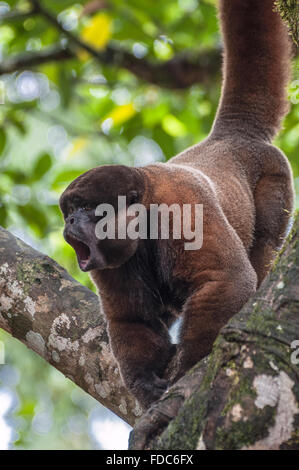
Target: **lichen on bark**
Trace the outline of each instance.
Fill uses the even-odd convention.
[[[291,34],[296,45],[299,46],[299,4],[298,0],[277,0],[275,3],[276,8],[281,15],[284,21],[286,21],[289,26]]]

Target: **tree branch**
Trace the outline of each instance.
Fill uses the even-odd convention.
[[[97,296],[70,277],[65,270],[48,257],[31,248],[4,229],[0,228],[0,326],[29,347],[105,406],[132,425],[141,413],[140,406],[124,387],[114,358],[110,349],[104,318],[100,308]]]
[[[299,339],[299,213],[295,222],[293,231],[277,263],[253,299],[229,323],[220,333],[209,359],[202,361],[141,417],[131,435],[130,442],[130,449],[202,450],[207,449],[299,449],[299,385],[298,342],[296,355],[292,359],[292,344]]]
[[[163,87],[180,89],[187,88],[196,83],[203,83],[208,84],[219,73],[220,69],[221,60],[219,51],[211,51],[193,57],[189,54],[180,55],[166,62],[151,62],[145,59],[139,59],[127,51],[113,45],[109,45],[104,51],[98,51],[71,32],[64,29],[55,16],[50,12],[37,0],[31,0],[33,7],[32,14],[38,14],[42,16],[58,30],[68,39],[69,43],[67,49],[57,47],[41,52],[21,55],[11,59],[7,62],[2,63],[0,67],[0,75],[6,73],[10,73],[21,68],[31,67],[47,61],[56,60],[64,60],[77,57],[78,50],[85,50],[96,60],[102,64],[123,68],[127,69],[139,78],[143,80]]]
[[[18,70],[23,69],[29,68],[46,63],[57,61],[66,60],[74,57],[71,51],[58,45],[42,50],[38,52],[30,52],[16,55],[4,62],[0,66],[0,75],[11,73]]]
[[[220,70],[220,54],[215,50],[192,59],[183,56],[179,56],[162,63],[156,63],[148,61],[144,59],[138,59],[128,52],[110,45],[103,52],[93,51],[92,55],[99,63],[121,68],[125,68],[142,80],[165,88],[174,89],[183,89],[188,88],[196,83],[207,84],[214,80]],[[0,68],[0,75],[26,69],[53,61],[60,61],[76,59],[76,52],[72,51],[69,47],[65,48],[61,46],[53,46],[52,48],[32,53],[25,53],[14,56],[10,59],[1,63]]]
[[[8,22],[12,21],[14,22],[19,21],[23,21],[29,18],[30,18],[36,14],[35,8],[33,8],[28,11],[24,11],[26,12],[15,10],[17,11],[8,11],[8,12],[1,15],[0,16],[0,22]]]
[[[171,89],[185,89],[197,83],[208,85],[217,77],[220,72],[221,64],[221,54],[219,50],[214,50],[196,55],[186,52],[175,57],[169,61],[161,62],[154,62],[144,59],[139,59],[129,52],[121,48],[111,44],[106,47],[105,51],[98,51],[70,31],[65,30],[54,15],[43,6],[39,0],[31,0],[33,8],[28,12],[22,14],[18,12],[10,12],[1,18],[10,21],[20,19],[21,15],[28,17],[38,14],[42,16],[57,29],[68,39],[69,43],[68,47],[56,46],[45,51],[34,53],[18,55],[1,64],[0,69],[0,75],[17,71],[23,68],[29,68],[46,62],[66,60],[77,58],[77,54],[78,50],[82,49],[86,51],[97,61],[102,64],[121,68],[125,68],[142,80],[163,87]],[[298,17],[298,5],[296,12]],[[297,24],[294,18],[294,24]]]

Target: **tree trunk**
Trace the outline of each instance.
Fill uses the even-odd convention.
[[[299,214],[283,251],[273,267],[271,272],[253,299],[248,302],[239,314],[235,316],[221,332],[208,359],[202,361],[193,369],[165,396],[147,412],[140,419],[131,435],[130,444],[131,449],[272,449],[299,449],[299,238]]]
[[[130,449],[299,449],[299,352],[291,348],[299,347],[299,215],[283,251],[271,272],[255,296],[229,323],[220,333],[210,357],[200,362],[176,384],[138,420],[130,439]],[[103,404],[132,425],[141,413],[140,406],[124,387],[115,361],[110,350],[104,319],[95,295],[72,279],[65,271],[52,260],[29,247],[5,230],[0,229],[0,326],[22,341]]]

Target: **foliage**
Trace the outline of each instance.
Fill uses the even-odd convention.
[[[57,24],[36,10],[36,2],[25,0],[0,1],[0,19],[1,67],[15,59],[36,57],[46,51],[67,50],[66,57],[54,54],[51,61],[40,60],[32,66],[24,66],[0,77],[0,160],[0,224],[54,258],[82,283],[92,288],[87,276],[79,272],[72,249],[65,244],[62,235],[63,222],[57,206],[59,196],[68,183],[79,174],[96,165],[118,163],[136,165],[167,159],[189,146],[203,139],[211,128],[219,96],[221,81],[219,74],[214,74],[207,83],[198,83],[187,89],[171,90],[144,81],[117,62],[123,49],[145,66],[164,63],[188,51],[187,55],[208,54],[219,49],[219,36],[214,0],[165,0],[161,2],[129,0],[125,2],[120,0],[98,1],[45,0],[38,2],[51,12]],[[16,446],[32,448],[35,434],[31,427],[36,411],[41,405],[42,390],[54,402],[54,426],[48,435],[33,445],[45,448],[48,438],[52,447],[89,447],[90,443],[68,438],[61,440],[59,431],[73,414],[86,417],[92,405],[74,403],[68,398],[78,392],[35,356],[4,336],[8,351],[8,366],[27,371],[16,386],[19,397],[17,416],[23,422]],[[299,81],[295,80],[290,88],[290,98],[293,105],[276,142],[289,157],[299,188],[299,98],[298,91]],[[103,54],[108,46],[120,51],[114,62],[100,60],[96,53]],[[73,35],[96,52],[92,55],[72,40]]]
[[[292,36],[298,47],[299,41],[299,4],[297,0],[277,0],[276,3],[278,11],[280,12],[283,18],[289,25]]]
[[[92,441],[88,439],[89,414],[95,406],[94,400],[74,385],[30,350],[24,351],[24,347],[15,340],[9,338],[7,334],[1,333],[0,339],[6,343],[6,365],[0,366],[0,396],[3,401],[3,394],[9,392],[11,399],[10,412],[8,424],[12,425],[14,431],[12,437],[15,448],[36,449],[40,448],[47,449],[90,449]]]

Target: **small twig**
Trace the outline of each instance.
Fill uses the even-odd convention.
[[[37,12],[35,8],[33,8],[26,12],[25,12],[17,10],[9,11],[8,12],[1,15],[0,16],[0,22],[20,21],[23,21],[33,16],[38,13]]]

